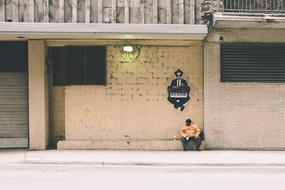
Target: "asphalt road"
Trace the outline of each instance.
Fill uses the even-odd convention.
[[[194,190],[256,190],[285,190],[285,166],[234,166],[230,167],[226,166],[199,166],[183,167],[171,166],[167,167],[163,166],[107,166],[81,165],[62,165],[18,164],[4,164],[0,166],[0,190],[61,190],[65,189],[72,190],[150,190],[172,190],[177,189]]]

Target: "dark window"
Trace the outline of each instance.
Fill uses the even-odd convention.
[[[53,69],[53,77],[54,85],[91,85],[93,84],[102,85],[106,84],[106,46],[90,46],[85,47],[71,46],[66,47],[58,47],[52,48],[48,51],[52,51],[52,55],[54,64]]]
[[[27,72],[28,68],[28,57],[27,42],[15,42],[8,41],[4,42],[0,42],[0,72]]]
[[[88,84],[88,81],[85,80],[85,77],[87,74],[85,70],[86,64],[85,54],[86,52],[84,47],[67,47],[66,68],[67,74],[66,72],[67,82],[69,84]],[[94,64],[96,64],[95,60],[94,59]],[[96,72],[95,69],[94,72]]]
[[[85,70],[87,75],[86,76],[86,80],[94,84],[99,84],[103,85],[106,84],[106,49],[105,47],[95,46],[96,47],[88,48],[87,47],[85,56],[86,54],[85,60],[86,58],[86,63]],[[94,72],[94,71],[98,71],[99,72]]]
[[[285,44],[270,44],[248,43],[243,43],[239,44],[235,43],[222,43],[221,46],[221,81],[224,82],[285,82]]]
[[[53,63],[53,84],[56,85],[65,85],[66,83],[66,48],[64,47],[58,47],[54,48],[49,48],[48,50],[51,57],[52,55]]]

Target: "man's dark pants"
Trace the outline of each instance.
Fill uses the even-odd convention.
[[[181,137],[181,141],[183,146],[183,150],[185,151],[190,150],[189,147],[189,143],[190,141],[194,141],[195,145],[195,150],[199,150],[200,146],[202,142],[202,138],[200,136],[198,137],[193,137],[189,138],[189,140],[186,139],[186,137]]]

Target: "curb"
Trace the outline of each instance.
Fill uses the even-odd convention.
[[[187,166],[192,167],[196,166],[203,167],[203,166],[208,167],[222,166],[233,167],[240,167],[245,166],[250,167],[248,166],[257,167],[261,166],[266,167],[276,166],[281,167],[285,167],[285,163],[180,163],[152,162],[115,162],[95,161],[96,162],[90,161],[32,161],[26,160],[21,162],[17,162],[15,163],[21,164],[25,164],[30,165],[28,164],[43,165],[75,165],[106,166]],[[6,164],[10,164],[12,163],[8,163]]]

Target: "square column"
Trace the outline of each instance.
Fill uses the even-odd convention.
[[[41,150],[46,149],[48,141],[49,112],[48,99],[48,80],[47,67],[45,61],[45,56],[46,52],[45,47],[45,42],[42,40],[28,40],[28,55],[29,65],[28,63],[29,68],[28,72],[29,78],[29,150]]]

